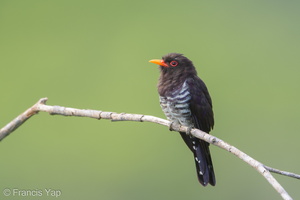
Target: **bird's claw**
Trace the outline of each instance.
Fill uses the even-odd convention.
[[[171,122],[169,126],[169,131],[173,131],[173,128],[172,127],[174,122]]]
[[[192,136],[191,133],[192,127],[188,127],[186,133],[188,136]]]

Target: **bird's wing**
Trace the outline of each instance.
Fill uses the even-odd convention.
[[[191,113],[195,128],[197,128],[207,133],[213,128],[214,124],[213,112],[212,107],[212,102],[209,93],[205,84],[199,77],[195,76],[196,77],[187,79],[187,84],[188,82],[191,98],[190,103],[190,107]],[[209,148],[209,144],[206,142],[195,138],[191,138],[194,150],[192,150],[194,154],[198,178],[201,184],[205,186],[209,183],[214,186],[216,182],[210,153]]]
[[[190,107],[192,116],[194,123],[195,128],[197,128],[207,133],[209,133],[213,127],[214,125],[214,120],[212,106],[212,101],[207,88],[205,84],[199,77],[195,76],[195,77],[187,79],[187,84],[189,85],[190,95],[191,93]]]

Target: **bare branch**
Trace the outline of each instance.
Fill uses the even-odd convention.
[[[23,113],[21,114],[5,126],[0,130],[0,141],[7,136],[12,132],[18,128],[21,125],[28,119],[35,114],[39,113],[38,112],[38,108],[36,108],[40,105],[44,105],[48,99],[46,98],[42,98],[34,105],[28,109]]]
[[[290,172],[284,171],[278,169],[272,168],[268,166],[264,165],[264,166],[268,171],[279,174],[286,176],[292,177],[293,178],[300,179],[300,175]]]
[[[52,115],[74,116],[81,117],[88,117],[98,119],[108,119],[112,121],[127,121],[150,122],[160,124],[169,127],[170,130],[181,132],[185,132],[189,131],[189,127],[182,126],[163,119],[148,115],[134,114],[121,113],[107,112],[95,110],[91,110],[79,109],[57,106],[53,106],[45,105],[47,98],[42,98],[35,104],[30,108],[13,120],[0,130],[0,141],[3,139],[16,129],[32,116],[36,114],[40,111],[46,112]],[[259,172],[273,187],[281,196],[285,200],[290,200],[292,199],[282,186],[278,183],[276,179],[272,176],[270,172],[272,172],[292,177],[299,179],[300,175],[288,172],[283,171],[266,166],[249,156],[235,147],[229,144],[214,136],[208,134],[200,130],[196,129],[191,129],[190,133],[195,137],[196,137],[230,152],[232,154],[236,156],[251,166]]]

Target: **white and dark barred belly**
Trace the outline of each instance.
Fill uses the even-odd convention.
[[[189,90],[188,85],[185,81],[184,84],[178,89],[173,91],[167,95],[165,96],[160,96],[160,104],[163,111],[168,119],[169,120],[173,122],[178,123],[182,125],[191,127],[193,124],[191,115],[190,104],[191,96]]]

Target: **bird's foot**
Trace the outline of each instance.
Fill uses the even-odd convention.
[[[173,127],[174,122],[171,122],[169,126],[169,131],[173,131],[172,125]]]
[[[193,127],[188,127],[186,133],[188,136],[192,136],[191,131]]]

